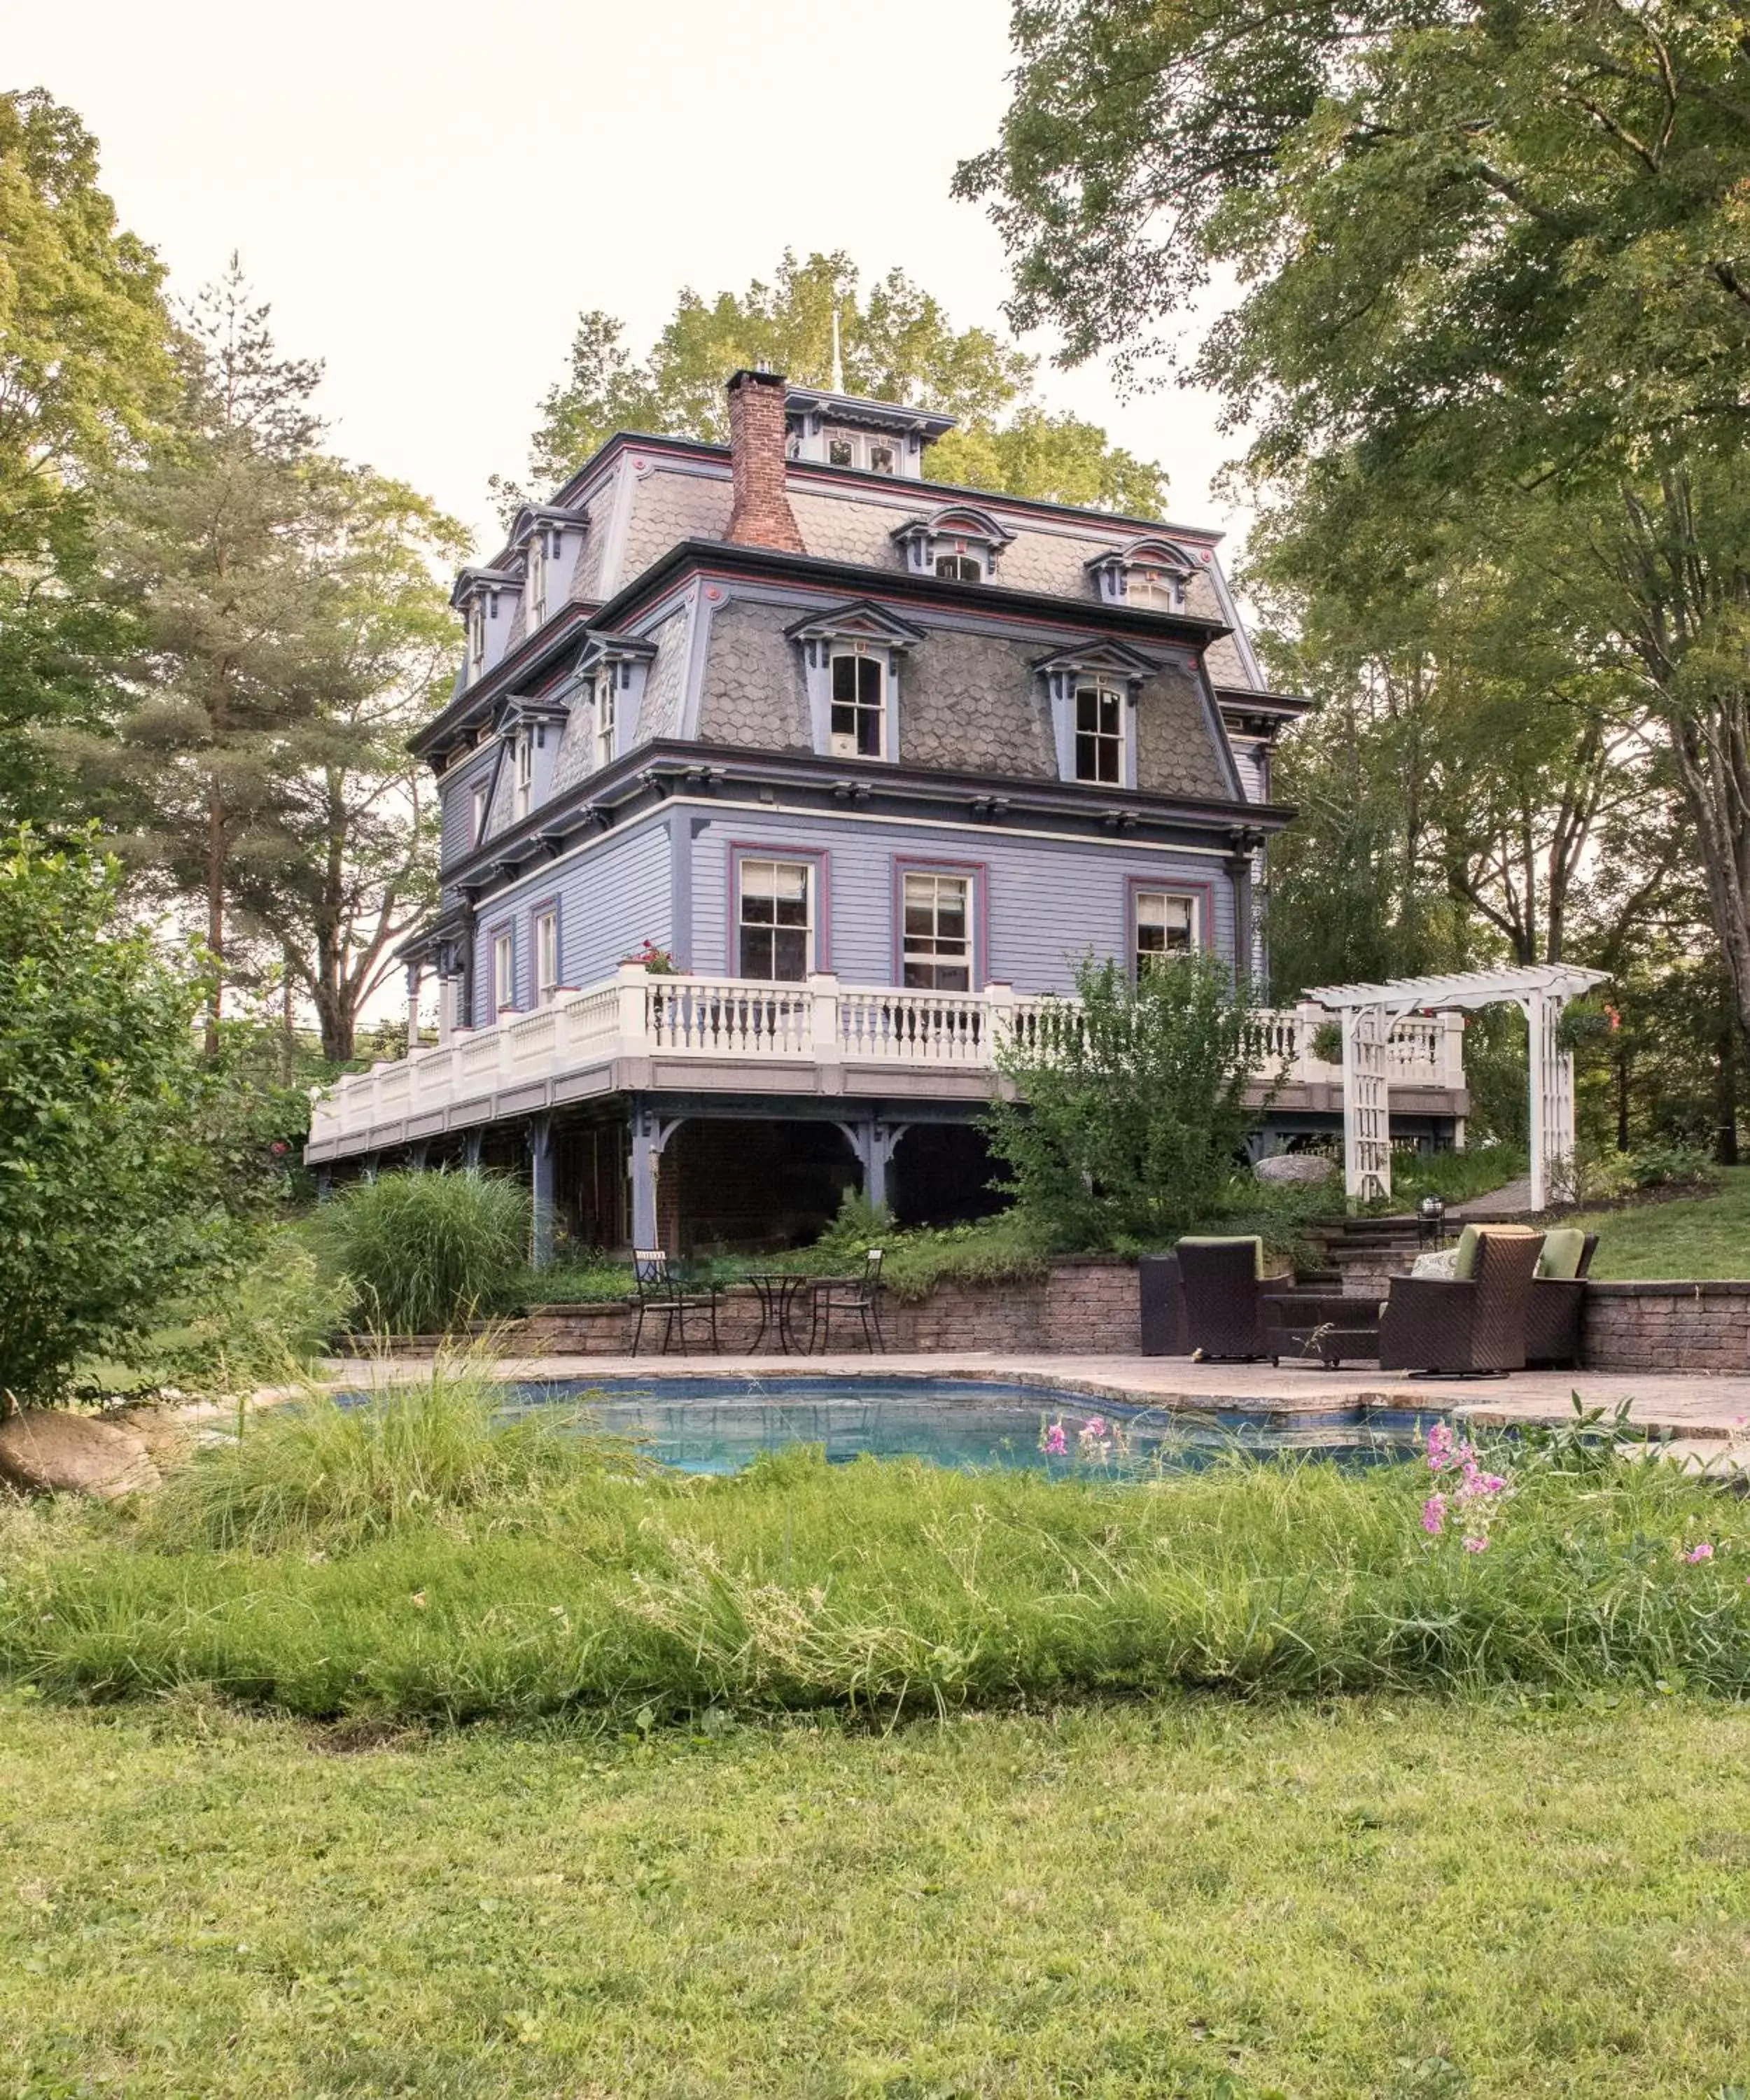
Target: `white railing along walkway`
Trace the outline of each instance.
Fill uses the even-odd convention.
[[[1004,1043],[1047,1051],[1080,1025],[1074,999],[1017,995],[1000,985],[976,994],[846,986],[827,974],[794,985],[768,985],[727,978],[652,975],[640,964],[624,964],[613,978],[582,990],[561,990],[549,1004],[530,1012],[506,1012],[494,1027],[453,1030],[447,1040],[335,1082],[313,1102],[311,1140],[328,1143],[500,1092],[622,1059],[666,1059],[808,1067],[845,1064],[928,1070],[991,1070]],[[1457,1015],[1406,1017],[1393,1026],[1387,1048],[1392,1084],[1457,1089],[1464,1086],[1461,1025]],[[1341,1084],[1342,1065],[1313,1055],[1313,1032],[1330,1017],[1317,1008],[1261,1012],[1256,1018],[1265,1073],[1272,1080]]]

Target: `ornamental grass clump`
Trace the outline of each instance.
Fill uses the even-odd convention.
[[[530,1243],[531,1204],[527,1190],[505,1177],[475,1171],[388,1174],[350,1185],[337,1197],[325,1216],[337,1264],[351,1280],[358,1295],[358,1316],[366,1326],[391,1335],[449,1334],[471,1319],[501,1312],[511,1302],[522,1278]]]
[[[527,1717],[583,1707],[612,1714],[827,1710],[879,1716],[1206,1688],[1247,1696],[1523,1689],[1541,1695],[1672,1685],[1738,1699],[1750,1692],[1750,1525],[1721,1485],[1651,1456],[1624,1457],[1611,1436],[1474,1443],[1480,1492],[1435,1534],[1423,1528],[1430,1476],[1426,1454],[1350,1472],[1320,1458],[1227,1459],[1205,1471],[1124,1477],[1109,1416],[1047,1419],[1041,1439],[1065,1472],[959,1473],[910,1459],[832,1466],[805,1446],[764,1458],[738,1476],[681,1476],[566,1425],[557,1410],[505,1421],[489,1388],[455,1368],[350,1410],[313,1401],[302,1416],[252,1424],[236,1450],[201,1461],[146,1512],[99,1511],[51,1531],[28,1519],[0,1534],[0,1673],[67,1695],[117,1698],[198,1687],[317,1717],[363,1711],[400,1718]],[[1456,1506],[1465,1460],[1435,1469]],[[1489,1504],[1488,1533],[1477,1530],[1470,1504]]]

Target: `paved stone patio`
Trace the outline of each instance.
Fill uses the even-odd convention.
[[[1750,1440],[1750,1375],[1537,1371],[1496,1378],[1445,1379],[1351,1369],[1331,1373],[1314,1366],[1197,1363],[1188,1359],[1093,1356],[1013,1357],[994,1352],[866,1355],[861,1352],[811,1357],[687,1356],[505,1357],[496,1366],[507,1379],[574,1379],[588,1383],[678,1374],[745,1377],[770,1384],[787,1378],[815,1379],[870,1374],[910,1379],[976,1378],[1087,1392],[1090,1397],[1206,1409],[1214,1405],[1298,1411],[1377,1407],[1473,1415],[1483,1423],[1557,1422],[1571,1418],[1576,1392],[1585,1407],[1611,1410],[1627,1400],[1633,1423],[1699,1445]],[[337,1383],[352,1387],[424,1374],[429,1358],[334,1361],[328,1374]]]

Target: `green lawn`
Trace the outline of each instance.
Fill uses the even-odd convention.
[[[1750,1278],[1750,1167],[1723,1170],[1719,1193],[1708,1197],[1646,1203],[1593,1214],[1574,1221],[1601,1236],[1591,1274],[1598,1280],[1639,1280]]]
[[[919,1724],[886,1736],[813,1724],[624,1740],[483,1728],[349,1752],[343,1740],[192,1702],[95,1713],[0,1696],[0,2092],[10,2096],[562,2095],[571,2100],[665,2095],[1220,2097],[1707,2095],[1745,2080],[1750,2051],[1750,1710],[1669,1700],[1549,1711],[1414,1701],[1258,1706],[1211,1700]]]

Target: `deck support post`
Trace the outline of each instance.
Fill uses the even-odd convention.
[[[483,1134],[483,1127],[476,1126],[466,1131],[464,1138],[464,1171],[472,1173],[479,1171]]]
[[[531,1161],[531,1266],[538,1271],[551,1265],[553,1256],[554,1219],[554,1154],[550,1115],[543,1113],[532,1118],[527,1136]]]
[[[647,1250],[658,1246],[657,1176],[662,1147],[660,1120],[647,1104],[635,1097],[631,1110],[631,1140],[628,1160],[632,1238],[634,1250]]]
[[[907,1127],[876,1117],[862,1123],[841,1125],[852,1142],[862,1170],[864,1199],[874,1208],[884,1208],[888,1203],[888,1172],[894,1148]]]

